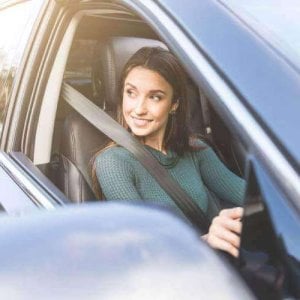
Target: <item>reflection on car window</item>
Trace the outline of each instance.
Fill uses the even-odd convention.
[[[19,64],[29,35],[32,28],[35,17],[43,1],[34,1],[28,1],[5,8],[0,7],[0,26],[1,30],[0,39],[0,133],[1,135],[4,118],[10,93],[15,75]]]

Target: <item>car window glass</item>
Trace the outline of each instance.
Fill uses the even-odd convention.
[[[1,30],[0,39],[0,135],[1,133],[8,101],[16,72],[20,63],[23,52],[31,30],[37,13],[43,1],[38,1],[27,1],[11,6],[4,7],[0,5],[0,26]]]

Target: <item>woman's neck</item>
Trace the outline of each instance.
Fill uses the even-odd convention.
[[[148,138],[147,139],[143,139],[143,143],[148,146],[157,150],[165,154],[167,153],[167,152],[164,146],[163,140],[159,141],[161,140]]]

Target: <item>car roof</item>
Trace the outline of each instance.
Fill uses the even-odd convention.
[[[165,0],[159,0],[160,4],[173,16],[198,47],[211,62],[222,76],[252,113],[260,124],[269,134],[273,140],[286,155],[294,167],[300,168],[300,142],[298,130],[300,126],[300,74],[280,53],[235,14],[219,2],[206,0],[200,1],[190,1],[188,6],[181,1]]]

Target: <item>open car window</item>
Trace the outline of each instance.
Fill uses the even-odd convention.
[[[105,57],[104,51],[107,40],[114,37],[126,39],[149,40],[169,46],[168,41],[162,41],[158,31],[153,30],[151,26],[136,16],[132,15],[119,7],[114,7],[115,10],[99,9],[96,13],[87,10],[85,14],[77,13],[67,27],[53,65],[42,103],[37,130],[35,137],[35,146],[33,154],[33,160],[35,164],[43,166],[48,164],[49,168],[40,167],[47,173],[45,173],[66,195],[71,201],[78,202],[90,200],[95,200],[90,170],[93,157],[97,151],[106,145],[109,139],[103,134],[99,132],[72,110],[63,100],[60,94],[60,87],[63,80],[69,84],[114,118],[116,117],[116,103],[110,103],[109,89],[115,89],[115,82],[111,82],[106,64],[112,64],[109,57]],[[240,176],[244,176],[246,164],[246,152],[247,148],[244,142],[235,137],[235,132],[226,123],[223,119],[200,82],[196,81],[194,74],[190,72],[188,83],[188,95],[191,105],[190,114],[193,133],[203,136],[213,148],[229,169]],[[80,141],[75,138],[79,133],[92,142]],[[181,57],[180,60],[189,74],[189,67]],[[76,181],[80,180],[81,184],[77,186]],[[76,124],[74,128],[67,126]],[[104,55],[104,60],[99,59]]]

